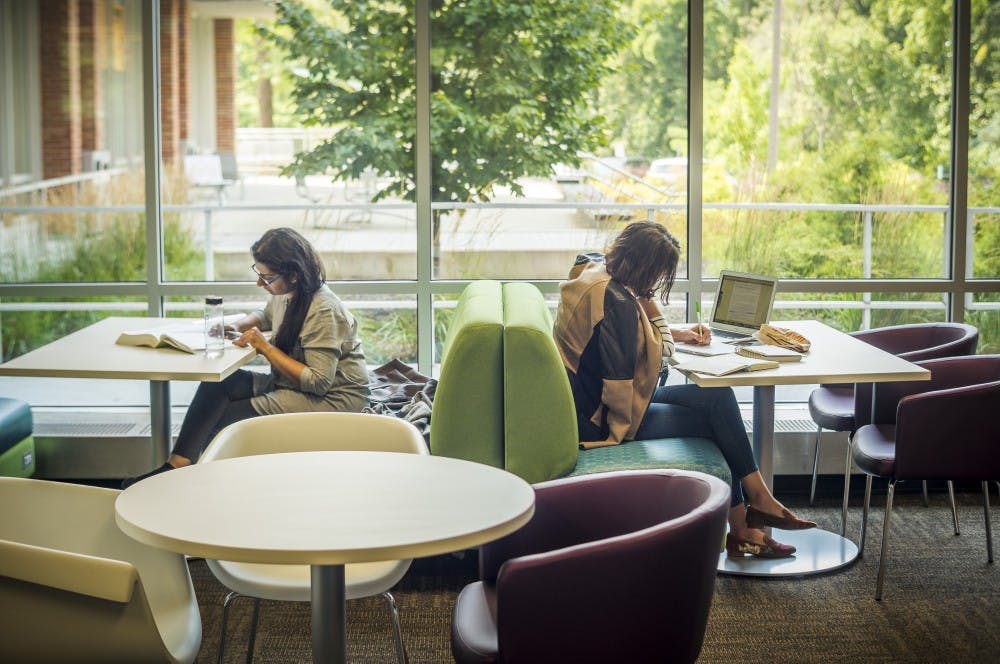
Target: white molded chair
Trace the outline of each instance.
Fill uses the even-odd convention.
[[[0,662],[193,662],[201,645],[202,626],[196,596],[184,556],[144,545],[122,533],[116,525],[114,505],[119,490],[24,478],[0,477],[0,527]]]
[[[199,459],[199,463],[244,456],[285,452],[345,450],[350,451],[375,451],[429,454],[426,443],[418,430],[410,423],[395,417],[370,414],[325,412],[313,412],[262,416],[235,423],[220,431]],[[223,662],[224,644],[230,605],[239,595],[255,598],[246,661],[252,661],[260,599],[310,602],[310,567],[306,565],[255,564],[208,560],[207,565],[219,581],[232,591],[225,597],[219,648],[219,662]],[[379,562],[345,565],[345,593],[348,600],[382,594],[387,601],[391,613],[397,657],[402,663],[407,660],[395,601],[389,590],[404,576],[412,560]],[[319,506],[315,509],[331,509],[337,506]]]

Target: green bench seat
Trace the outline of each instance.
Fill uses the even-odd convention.
[[[543,296],[534,285],[483,280],[471,283],[461,294],[445,340],[440,374],[434,399],[430,439],[431,453],[479,462],[509,470],[531,483],[567,476],[628,469],[667,468],[702,471],[730,483],[730,471],[715,443],[705,438],[684,437],[637,441],[589,450],[580,450],[573,400],[567,376],[551,334],[552,316]]]

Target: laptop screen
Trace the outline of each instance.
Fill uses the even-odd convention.
[[[771,310],[777,287],[777,278],[760,275],[722,271],[720,277],[712,318],[710,325],[719,329],[747,333],[755,331],[769,321]]]

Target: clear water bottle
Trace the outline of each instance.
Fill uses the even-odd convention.
[[[224,326],[223,301],[222,297],[206,297],[204,314],[205,326],[205,353],[208,358],[217,358],[223,355],[225,339]]]

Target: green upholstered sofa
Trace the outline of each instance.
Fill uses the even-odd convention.
[[[691,437],[635,441],[615,446],[580,451],[573,401],[566,373],[551,334],[552,315],[541,293],[534,285],[483,280],[471,283],[461,294],[444,345],[441,369],[434,399],[430,441],[431,453],[479,462],[506,469],[533,483],[564,476],[625,469],[672,468],[703,471],[729,482],[731,475],[721,453],[711,440]]]

